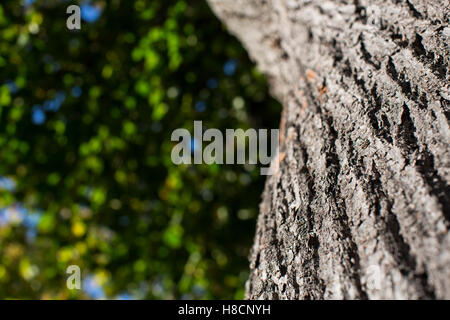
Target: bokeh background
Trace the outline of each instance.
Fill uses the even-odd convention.
[[[258,206],[265,179],[255,166],[206,165],[174,166],[170,157],[174,143],[170,141],[172,131],[178,128],[193,129],[193,120],[203,120],[203,128],[278,128],[280,105],[269,96],[266,81],[251,62],[239,42],[228,33],[203,0],[122,0],[100,1],[2,0],[0,4],[0,298],[49,299],[177,299],[181,298],[224,299],[243,298],[245,281],[248,275],[248,256],[254,233]],[[82,10],[81,31],[69,31],[66,27],[66,7],[78,3]],[[70,265],[79,265],[82,272],[82,290],[68,290],[66,268]]]

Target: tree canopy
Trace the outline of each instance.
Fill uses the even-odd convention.
[[[81,2],[82,23],[79,32],[66,29],[68,1],[5,0],[0,3],[0,298],[242,298],[248,271],[248,255],[254,232],[254,224],[264,180],[255,166],[207,165],[174,165],[171,160],[171,133],[178,128],[192,129],[194,120],[202,120],[206,128],[278,128],[280,105],[269,96],[265,79],[256,69],[237,40],[228,34],[204,1],[122,0]],[[70,265],[80,265],[83,279],[83,290],[66,289],[66,268]]]

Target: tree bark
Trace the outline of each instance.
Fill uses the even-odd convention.
[[[450,190],[449,65],[450,3],[444,0],[209,0],[214,11],[241,41],[270,81],[272,92],[283,104],[280,131],[280,157],[276,160],[277,172],[268,178],[263,196],[250,262],[250,276],[245,293],[248,299],[422,299],[427,298],[450,299]]]

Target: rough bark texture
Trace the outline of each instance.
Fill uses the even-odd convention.
[[[281,121],[281,142],[277,173],[268,178],[259,215],[246,294],[249,299],[395,299],[450,298],[450,189],[449,66],[450,6],[449,0],[333,0],[209,0],[214,11],[241,40],[270,81],[273,92],[285,105]],[[368,284],[374,270],[380,270],[380,286]]]

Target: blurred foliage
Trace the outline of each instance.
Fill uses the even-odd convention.
[[[256,69],[237,40],[228,34],[204,1],[122,0],[82,2],[82,30],[70,32],[66,27],[66,7],[75,1],[2,0],[0,6],[0,298],[137,298],[242,298],[248,271],[247,258],[252,241],[259,202],[264,180],[254,166],[205,165],[173,166],[170,156],[174,143],[170,141],[171,131],[182,127],[192,130],[194,120],[202,120],[204,128],[278,128],[279,104],[269,97],[265,80]],[[82,269],[83,290],[67,290],[66,285],[66,268],[74,263]]]

